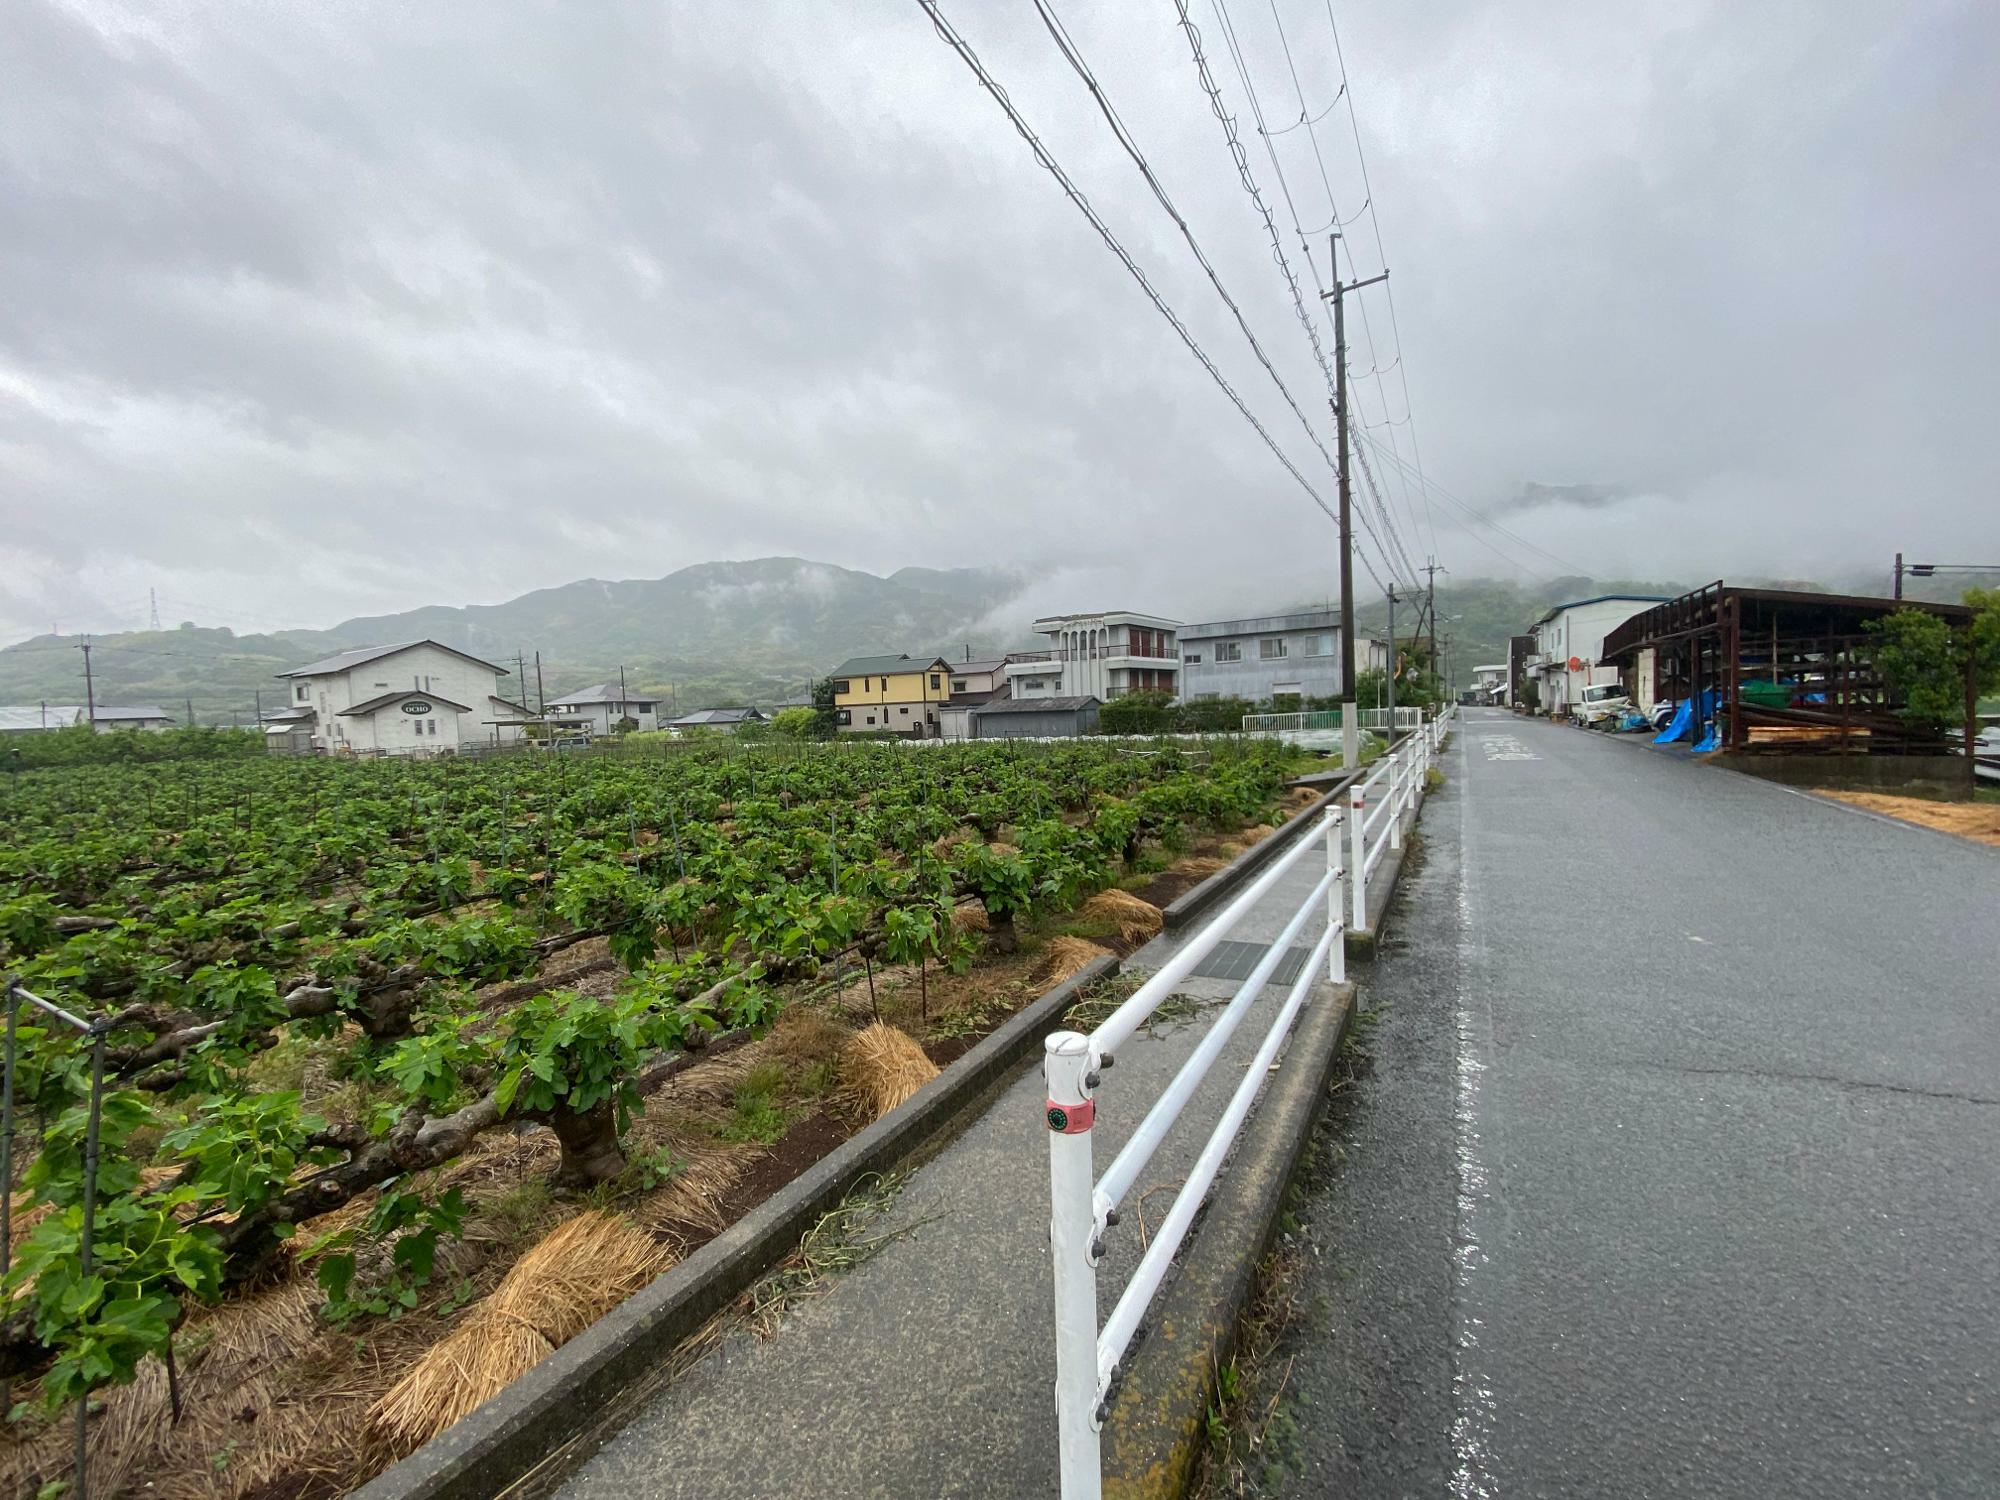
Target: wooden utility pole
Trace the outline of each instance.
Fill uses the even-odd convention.
[[[90,655],[92,646],[87,640],[80,645],[83,656],[86,679],[87,711],[88,722],[94,731],[95,720],[94,697],[94,682]]]
[[[1344,294],[1388,277],[1387,268],[1379,276],[1346,284],[1341,281],[1338,257],[1339,232],[1335,229],[1329,240],[1332,290],[1322,296],[1332,302],[1335,334],[1335,393],[1331,404],[1336,425],[1337,449],[1341,664],[1344,744],[1348,738],[1346,726],[1353,722],[1356,709],[1356,680],[1354,635],[1352,499],[1344,311]]]
[[[534,654],[534,660],[537,690],[537,715],[546,713],[546,703],[543,683],[542,666],[540,653],[538,649]]]

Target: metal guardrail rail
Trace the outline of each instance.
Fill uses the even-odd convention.
[[[1345,979],[1345,932],[1366,925],[1366,877],[1402,839],[1403,816],[1420,806],[1429,769],[1453,715],[1448,709],[1404,738],[1367,779],[1352,788],[1348,808],[1329,807],[1316,830],[1281,855],[1090,1034],[1060,1031],[1045,1039],[1046,1125],[1049,1133],[1052,1255],[1057,1359],[1057,1406],[1062,1500],[1099,1500],[1101,1492],[1100,1432],[1116,1373],[1250,1110],[1270,1068],[1322,972],[1334,983]],[[1093,1146],[1097,1094],[1120,1049],[1223,939],[1316,847],[1324,852],[1325,871],[1101,1176],[1094,1171]],[[1132,1278],[1099,1328],[1097,1274],[1107,1233],[1120,1223],[1120,1207],[1296,941],[1317,926],[1315,943]]]

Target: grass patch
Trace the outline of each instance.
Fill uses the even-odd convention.
[[[723,1140],[735,1143],[774,1144],[801,1118],[802,1112],[787,1105],[788,1076],[780,1064],[764,1063],[751,1070],[737,1086],[731,1114],[719,1124],[716,1133]]]
[[[518,1240],[530,1234],[547,1214],[552,1202],[552,1191],[546,1176],[534,1173],[492,1199],[484,1207],[483,1216],[507,1233],[510,1238]]]

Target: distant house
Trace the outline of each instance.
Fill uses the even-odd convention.
[[[70,727],[84,720],[84,708],[79,705],[32,704],[0,706],[0,733],[23,733],[40,732]]]
[[[265,716],[268,747],[336,753],[426,753],[500,742],[502,723],[524,722],[531,717],[499,692],[505,668],[429,639],[407,643],[349,650],[276,675],[289,684],[290,700],[282,710]]]
[[[754,707],[730,707],[699,710],[668,721],[664,727],[674,731],[711,728],[726,730],[733,730],[745,724],[765,722],[766,716]]]
[[[546,711],[549,718],[561,726],[585,729],[592,734],[603,735],[617,733],[628,719],[641,731],[659,728],[657,699],[621,690],[617,685],[605,682],[551,699]]]
[[[971,738],[980,739],[1022,738],[1067,738],[1092,733],[1098,728],[1100,701],[1093,695],[995,700],[969,709]]]
[[[173,727],[175,721],[156,705],[122,706],[97,705],[94,710],[86,710],[86,717],[98,733],[121,731],[161,732]]]
[[[1473,667],[1474,691],[1478,702],[1490,705],[1505,705],[1508,701],[1509,663],[1497,663]]]
[[[940,736],[939,711],[952,697],[950,664],[940,657],[916,658],[904,654],[850,658],[832,673],[837,730],[848,733],[889,732],[920,738]]]
[[[951,664],[950,680],[951,694],[949,702],[939,706],[937,712],[940,736],[946,740],[961,741],[972,738],[970,710],[1011,696],[1005,670],[1008,657],[982,659],[969,659]]]

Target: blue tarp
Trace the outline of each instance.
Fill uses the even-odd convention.
[[[1693,703],[1691,699],[1682,701],[1677,707],[1669,723],[1654,739],[1654,744],[1666,744],[1675,742],[1688,735],[1692,713]]]
[[[1680,703],[1668,725],[1654,740],[1655,745],[1673,743],[1691,736],[1698,708],[1700,721],[1709,728],[1701,743],[1694,746],[1696,752],[1717,749],[1716,733],[1713,726],[1720,699],[1718,690],[1709,689]]]

